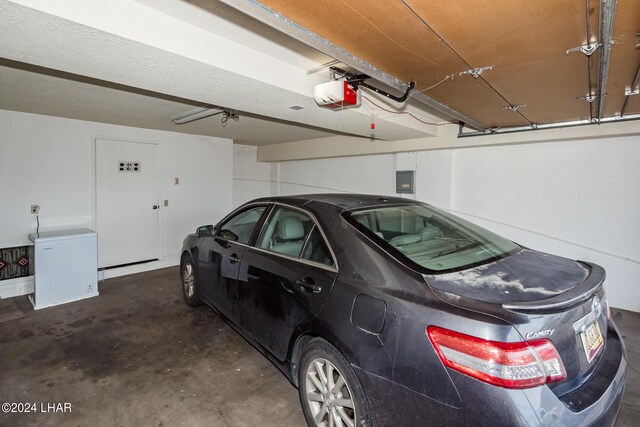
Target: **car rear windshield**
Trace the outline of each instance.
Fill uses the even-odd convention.
[[[427,205],[402,205],[368,209],[349,212],[345,216],[352,224],[398,258],[403,259],[433,272],[440,272],[465,269],[510,255],[520,250],[518,245],[487,230],[453,215]]]

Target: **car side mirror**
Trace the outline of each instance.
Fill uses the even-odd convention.
[[[198,227],[196,231],[197,237],[208,237],[213,236],[213,225],[204,225],[206,226],[202,226]]]

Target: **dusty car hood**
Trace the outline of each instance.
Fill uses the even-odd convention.
[[[458,272],[435,275],[425,275],[425,281],[433,288],[465,297],[491,303],[509,303],[535,301],[549,298],[567,291],[585,280],[589,273],[588,269],[583,265],[572,260],[532,250],[523,249],[517,253],[491,263]]]

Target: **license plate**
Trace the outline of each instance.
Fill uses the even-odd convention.
[[[588,363],[592,361],[602,347],[604,342],[597,320],[595,322],[588,326],[585,331],[580,333],[580,335],[583,346]]]

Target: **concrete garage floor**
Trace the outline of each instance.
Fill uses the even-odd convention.
[[[15,300],[18,314],[0,323],[0,402],[36,403],[38,413],[0,414],[0,426],[42,425],[111,426],[115,425],[198,426],[305,426],[296,390],[274,366],[207,307],[191,308],[183,303],[178,276],[179,270],[175,267],[108,280],[100,284],[100,297],[33,312],[24,296]],[[637,332],[640,325],[640,314],[614,309],[613,314],[625,337],[630,366],[627,389],[617,426],[634,426],[640,417],[640,337]],[[71,403],[71,412],[42,412],[41,403],[46,410],[50,403]]]

